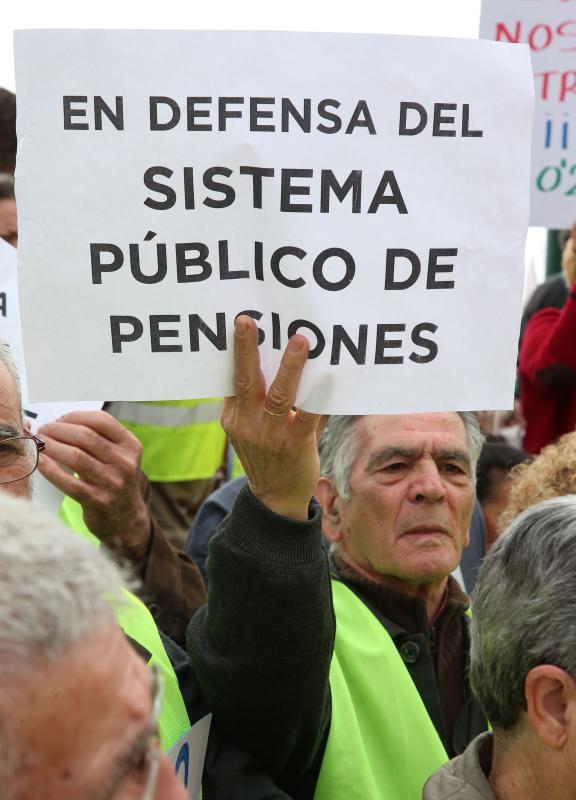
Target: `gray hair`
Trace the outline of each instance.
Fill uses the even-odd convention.
[[[357,430],[357,423],[364,417],[360,415],[356,416],[335,415],[330,417],[321,437],[319,447],[321,476],[331,478],[341,498],[347,501],[349,497],[349,478],[352,467],[358,455],[361,443]],[[472,476],[475,482],[476,467],[484,441],[484,437],[476,417],[472,412],[457,412],[464,424],[470,453]]]
[[[471,652],[470,682],[473,690],[493,726],[508,730],[516,724],[522,710],[526,709],[524,686],[529,671],[538,665],[549,664],[562,668],[576,678],[576,494],[541,502],[519,515],[494,545],[480,570],[472,605]]]
[[[0,362],[5,366],[15,382],[18,396],[18,401],[20,408],[20,413],[23,418],[21,394],[21,387],[19,375],[8,343],[4,340],[0,339]]]
[[[106,554],[67,529],[54,517],[32,505],[30,501],[0,492],[0,688],[3,675],[19,670],[35,659],[54,660],[69,646],[81,642],[102,624],[113,619],[112,608],[126,603],[123,588],[126,584],[126,575]]]

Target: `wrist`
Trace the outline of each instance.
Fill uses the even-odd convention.
[[[269,510],[280,516],[297,521],[307,521],[309,518],[309,502],[302,503],[302,499],[280,498],[256,492],[252,490],[254,497]]]
[[[133,562],[144,561],[148,556],[151,548],[152,540],[152,522],[149,514],[147,512],[132,519],[131,524],[124,529],[121,537],[117,537],[113,547],[119,555],[128,559]]]

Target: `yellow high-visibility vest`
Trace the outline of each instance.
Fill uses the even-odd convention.
[[[216,398],[194,400],[140,402],[118,401],[109,403],[106,409],[140,440],[143,447],[142,470],[151,481],[164,482],[187,481],[211,478],[223,462],[227,436],[219,423],[223,400]]]
[[[162,672],[164,686],[163,703],[159,719],[159,730],[162,749],[167,752],[191,727],[187,711],[178,684],[178,680],[161,639],[155,622],[146,606],[133,594],[126,590],[127,605],[117,609],[116,619],[126,635],[135,641],[150,654],[148,664],[156,663]],[[87,528],[84,522],[81,506],[70,497],[66,497],[61,507],[60,518],[76,533],[97,546],[101,543]]]
[[[330,673],[332,712],[330,730],[313,800],[421,800],[423,787],[427,779],[449,759],[414,683],[391,637],[376,617],[362,601],[341,582],[332,581],[336,627],[336,638]]]

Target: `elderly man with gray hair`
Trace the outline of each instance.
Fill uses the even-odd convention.
[[[320,416],[293,408],[300,377],[309,352],[304,336],[291,337],[275,379],[267,390],[260,368],[256,325],[249,317],[237,318],[235,337],[235,397],[226,399],[222,421],[246,470],[248,482],[209,548],[209,606],[194,616],[188,630],[189,654],[204,695],[218,725],[257,755],[283,789],[299,800],[420,799],[426,779],[488,726],[484,714],[471,696],[466,674],[468,655],[468,600],[451,576],[466,545],[475,496],[474,470],[483,439],[474,416],[462,412],[331,418],[322,436],[319,459],[316,436]],[[320,532],[334,545],[328,562]]]
[[[157,725],[160,700],[159,676],[145,666],[115,622],[113,608],[125,604],[125,576],[107,556],[65,529],[57,520],[33,507],[29,501],[0,493],[0,750],[0,775],[2,800],[79,800],[185,800],[186,794],[166,756],[160,752]]]
[[[470,678],[473,690],[493,725],[494,733],[482,735],[472,742],[463,755],[452,760],[428,781],[423,796],[426,800],[570,800],[576,796],[576,496],[572,495],[542,502],[518,516],[491,550],[480,572],[473,608]]]

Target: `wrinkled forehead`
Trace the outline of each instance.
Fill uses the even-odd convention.
[[[452,446],[469,453],[469,447],[465,425],[461,417],[455,412],[439,412],[435,413],[396,415],[367,415],[360,420],[358,427],[363,449],[370,451],[374,449],[409,446],[424,451],[430,452]]]

